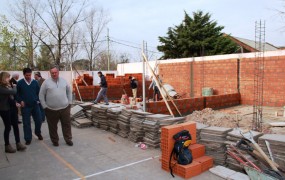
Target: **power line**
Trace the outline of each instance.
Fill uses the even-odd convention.
[[[139,43],[137,43],[125,40],[119,39],[113,37],[109,37],[117,41],[126,42],[127,43],[134,44],[140,46],[142,45]],[[158,47],[150,46],[148,44],[148,47],[155,49]]]
[[[113,37],[109,37],[110,41],[111,42],[135,49],[141,50],[140,44],[124,40],[121,40]],[[78,42],[74,42],[72,43],[64,43],[60,44],[63,46],[74,45],[79,45],[90,44],[93,42],[82,42],[84,43]],[[33,47],[35,46],[18,45],[13,46],[5,45],[0,45],[0,47],[7,47],[11,48],[13,47],[22,48]],[[148,52],[158,54],[163,54],[163,53],[156,51],[148,50]],[[46,46],[48,45],[42,44],[41,44],[33,43],[40,47],[45,46]],[[102,40],[96,41],[98,43],[105,42],[108,40],[104,39],[106,40]],[[48,46],[54,46],[58,46],[58,44],[49,44]],[[139,46],[129,45],[132,44],[138,45]],[[147,47],[152,47],[150,46],[149,46]],[[122,43],[125,42],[127,43]],[[128,43],[130,44],[127,44]]]
[[[134,46],[130,45],[120,42],[112,40],[109,41],[112,42],[125,46],[130,47],[132,48],[141,50],[141,47]],[[155,51],[148,50],[148,52],[159,54],[163,54],[163,53]]]

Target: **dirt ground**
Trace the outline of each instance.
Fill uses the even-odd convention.
[[[244,130],[248,130],[252,129],[253,110],[253,106],[241,105],[233,107],[218,110],[214,110],[207,108],[201,111],[195,111],[190,115],[187,116],[187,121],[193,121],[198,122],[212,126],[225,127],[233,128],[238,127]],[[284,111],[283,107],[263,107],[262,129],[263,133],[281,134],[285,134],[285,127],[271,127],[268,123],[275,122],[285,122],[285,117],[281,116],[276,116],[276,112],[282,112]]]

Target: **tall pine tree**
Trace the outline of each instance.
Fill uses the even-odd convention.
[[[160,59],[182,58],[202,56],[210,55],[227,54],[234,53],[237,48],[236,44],[229,39],[223,35],[222,30],[225,28],[222,26],[218,26],[216,21],[211,20],[211,15],[208,13],[204,14],[201,10],[193,13],[193,18],[191,17],[185,12],[185,17],[181,24],[172,28],[168,28],[167,37],[158,37],[161,45],[157,47],[159,51],[165,53]]]

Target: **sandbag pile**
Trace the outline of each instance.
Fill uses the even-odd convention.
[[[135,142],[142,142],[145,132],[143,128],[143,123],[145,119],[146,116],[152,114],[152,113],[145,112],[141,111],[137,110],[139,111],[133,111],[132,115],[130,119],[130,132],[128,137],[130,141]]]
[[[118,135],[124,138],[127,138],[129,134],[130,130],[130,119],[132,115],[132,110],[122,109],[121,114],[119,114],[117,121],[119,126],[119,130]]]

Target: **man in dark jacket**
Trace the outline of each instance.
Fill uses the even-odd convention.
[[[98,73],[98,75],[100,78],[100,87],[101,87],[100,91],[99,91],[95,101],[92,103],[96,104],[100,101],[103,96],[105,103],[105,105],[109,105],[107,95],[106,96],[107,92],[107,82],[105,77],[100,70]]]
[[[136,99],[137,95],[137,91],[138,83],[136,79],[134,78],[136,77],[129,76],[130,84],[131,90],[132,88],[133,98]]]
[[[42,121],[41,119],[39,103],[40,103],[39,98],[39,92],[40,88],[38,83],[30,77],[32,77],[32,70],[29,68],[24,68],[23,70],[24,78],[18,81],[17,88],[17,102],[21,104],[21,111],[23,120],[24,138],[26,142],[26,146],[30,144],[32,140],[31,119],[31,114],[33,117],[33,119],[35,123],[35,133],[39,140],[43,140],[43,138],[41,134],[41,129]]]

